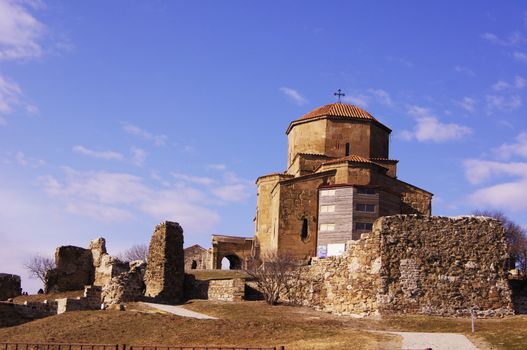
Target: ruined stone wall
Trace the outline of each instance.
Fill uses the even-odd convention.
[[[183,297],[184,269],[183,230],[179,224],[174,222],[166,221],[157,225],[151,239],[148,255],[148,263],[144,278],[146,289],[145,296],[157,299],[160,301],[171,303],[177,303],[181,301]]]
[[[185,284],[185,295],[186,299],[205,299],[215,301],[242,301],[245,297],[245,279],[240,278],[211,280],[199,280],[191,275],[186,275]]]
[[[346,315],[365,315],[374,314],[378,308],[377,301],[377,292],[381,282],[379,273],[380,267],[380,243],[379,235],[363,234],[361,239],[357,241],[350,241],[345,255],[341,257],[333,256],[322,259],[314,258],[310,266],[305,266],[294,272],[290,278],[288,291],[281,297],[293,303],[313,307],[320,310]]]
[[[506,314],[512,312],[511,294],[507,278],[509,256],[507,252],[507,242],[504,231],[500,223],[494,219],[479,217],[461,217],[457,218],[420,216],[416,215],[398,215],[381,218],[376,222],[374,230],[381,235],[381,255],[382,267],[380,272],[382,281],[379,296],[380,312],[385,313],[404,313],[408,312],[444,315],[467,314],[470,307],[475,307],[483,314]]]
[[[0,273],[0,301],[6,300],[17,296],[21,294],[21,281],[20,276],[12,274]]]
[[[481,315],[490,316],[513,313],[511,294],[507,279],[508,263],[507,243],[503,229],[498,221],[489,218],[475,217],[463,217],[455,218],[412,215],[396,215],[377,219],[372,234],[364,234],[360,240],[348,243],[348,250],[344,256],[321,259],[314,259],[311,266],[303,267],[292,276],[290,290],[284,294],[284,298],[298,304],[306,305],[341,314],[371,314],[410,313],[444,315],[467,315],[471,307],[475,307]]]
[[[120,273],[119,275],[114,277],[106,284],[102,288],[102,302],[106,305],[110,305],[141,300],[145,290],[145,285],[143,281],[147,264],[142,261],[135,261],[130,264],[130,268],[128,271]]]
[[[186,272],[193,269],[206,269],[210,265],[209,260],[209,256],[208,251],[199,245],[196,244],[190,247],[184,249],[185,266],[184,267]]]
[[[81,290],[86,285],[91,285],[94,280],[95,270],[93,262],[92,250],[74,246],[61,246],[56,249],[55,256],[55,260],[56,268],[49,271],[46,275],[46,293],[76,290]]]

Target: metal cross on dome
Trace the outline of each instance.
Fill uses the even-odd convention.
[[[345,93],[342,93],[341,89],[338,89],[337,92],[334,93],[334,95],[338,97],[338,103],[341,103],[341,97],[345,96]]]

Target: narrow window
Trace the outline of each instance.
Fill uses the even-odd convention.
[[[322,207],[321,205],[320,212],[323,213],[330,213],[335,212],[335,205],[323,205]]]
[[[364,194],[373,195],[375,194],[375,190],[372,188],[359,187],[358,189],[357,187],[357,193],[360,194]]]
[[[306,218],[304,218],[302,222],[301,237],[301,238],[304,242],[308,237],[308,219]]]
[[[191,264],[191,269],[196,269],[197,267],[197,263],[194,259]]]
[[[348,156],[350,155],[350,143],[346,143],[345,148],[345,155]]]
[[[371,213],[375,212],[375,205],[371,204],[357,204],[356,206],[356,210],[360,212],[371,212]]]
[[[372,223],[365,223],[357,222],[355,225],[356,230],[372,230]]]
[[[320,190],[320,195],[323,196],[334,196],[335,194],[335,190],[322,190],[321,192]]]

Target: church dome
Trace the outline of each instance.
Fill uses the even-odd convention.
[[[309,112],[298,119],[291,122],[286,132],[288,134],[293,126],[321,118],[349,119],[355,119],[372,122],[389,132],[391,132],[391,130],[365,110],[357,106],[344,103],[331,103],[319,107]]]
[[[303,120],[308,119],[325,116],[349,117],[352,118],[365,119],[374,120],[376,119],[363,109],[354,105],[342,103],[332,103],[317,108],[302,116],[299,120]]]

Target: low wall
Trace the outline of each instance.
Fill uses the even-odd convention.
[[[349,242],[346,254],[341,257],[331,257],[324,259],[314,259],[311,266],[303,267],[292,276],[289,289],[283,296],[285,300],[340,314],[368,315],[373,314],[396,314],[413,313],[451,316],[468,314],[473,306],[483,316],[513,314],[513,306],[507,278],[508,264],[507,242],[504,231],[499,222],[493,219],[481,217],[431,217],[416,215],[397,215],[379,218],[375,223],[372,233],[363,235],[360,240]]]
[[[187,299],[206,299],[216,301],[242,301],[245,297],[245,279],[240,278],[211,280],[199,280],[191,275],[186,275],[185,282],[185,295]]]

